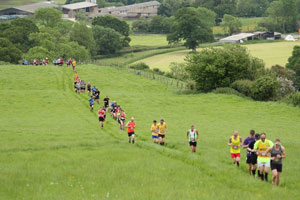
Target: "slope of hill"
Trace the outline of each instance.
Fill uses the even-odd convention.
[[[78,68],[80,78],[97,86],[101,92],[101,99],[108,95],[112,100],[116,100],[125,109],[128,118],[134,115],[137,126],[137,141],[135,145],[127,144],[127,134],[119,130],[117,123],[109,117],[102,130],[99,126],[96,114],[89,111],[87,94],[76,95],[73,90],[73,74],[70,68],[59,68],[52,66],[42,67],[0,66],[1,87],[0,92],[0,139],[0,199],[169,199],[299,199],[299,168],[300,162],[298,158],[300,109],[273,102],[257,102],[233,96],[209,94],[191,95],[177,95],[175,89],[141,77],[106,67],[87,65]],[[252,127],[258,132],[266,132],[269,139],[280,138],[287,151],[287,157],[284,163],[281,186],[277,188],[268,183],[260,182],[249,176],[245,162],[245,152],[242,152],[242,166],[238,169],[231,164],[227,142],[234,129],[238,129],[244,139]],[[165,147],[152,144],[150,129],[152,120],[164,118],[169,126]],[[200,132],[200,140],[197,153],[191,154],[185,138],[186,131],[192,123]]]
[[[19,6],[35,3],[47,1],[45,0],[1,0],[0,5],[0,10],[2,9],[14,7]],[[67,1],[65,0],[52,0],[55,2],[59,4],[63,4]]]

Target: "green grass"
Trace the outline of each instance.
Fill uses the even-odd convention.
[[[0,7],[0,9],[10,8],[13,7],[20,6],[28,4],[36,3],[40,2],[44,2],[46,0],[1,0]],[[67,1],[65,0],[52,0],[55,2],[59,4],[63,4]]]
[[[131,46],[151,46],[149,47],[158,46],[167,46],[168,44],[167,40],[166,39],[166,35],[160,34],[137,34],[133,35],[130,35],[131,40],[130,45]]]
[[[292,42],[288,42],[282,41],[284,42],[264,43],[250,44],[244,45],[249,51],[252,56],[257,57],[261,59],[265,62],[265,66],[268,68],[274,65],[278,64],[284,66],[288,61],[288,59],[292,54],[293,47],[296,45],[300,45],[300,41]],[[169,71],[169,66],[171,62],[184,62],[184,57],[188,54],[189,50],[179,50],[181,51],[169,52],[171,53],[162,54],[140,60],[139,62],[144,62],[150,66],[150,68],[159,68],[164,71]],[[197,51],[201,51],[200,47]]]
[[[99,129],[96,114],[89,111],[87,94],[76,95],[72,88],[72,73],[70,68],[42,67],[0,66],[1,88],[0,111],[0,195],[1,199],[155,199],[266,199],[299,199],[299,167],[298,150],[299,146],[298,135],[300,115],[299,108],[273,102],[256,102],[235,96],[210,94],[190,95],[177,95],[174,88],[131,74],[107,67],[86,65],[78,67],[79,77],[96,85],[101,89],[101,98],[106,95],[115,100],[125,109],[128,117],[132,116],[136,118],[137,144],[128,145],[126,134],[118,129],[116,122],[109,117],[103,129]],[[287,152],[287,158],[284,162],[281,187],[277,188],[265,183],[259,182],[248,175],[245,161],[245,152],[242,152],[242,163],[240,169],[236,169],[231,163],[227,141],[233,130],[238,129],[242,137],[246,137],[253,127],[259,132],[266,131],[269,139],[281,138]],[[165,148],[151,143],[150,127],[152,120],[164,117],[169,127]],[[200,140],[197,153],[192,155],[185,140],[185,131],[194,123],[200,134]],[[237,196],[233,191],[239,191]]]

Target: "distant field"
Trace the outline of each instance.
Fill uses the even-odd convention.
[[[178,95],[174,88],[149,79],[109,67],[90,65],[78,65],[79,77],[97,86],[101,92],[101,99],[107,95],[125,109],[128,118],[134,115],[136,122],[136,145],[130,145],[127,141],[127,134],[119,129],[117,123],[108,115],[103,130],[99,126],[96,111],[90,113],[87,94],[76,94],[73,89],[73,73],[71,68],[48,66],[0,66],[0,123],[0,200],[21,199],[39,200],[43,199],[56,200],[109,199],[132,200],[148,199],[167,200],[197,199],[210,200],[234,200],[247,199],[263,200],[270,199],[299,200],[299,177],[300,173],[299,146],[300,112],[299,108],[275,102],[257,102],[235,96],[214,94]],[[283,170],[280,187],[275,187],[268,183],[259,181],[248,174],[245,158],[246,152],[242,149],[240,169],[232,165],[227,142],[234,129],[238,129],[242,138],[248,137],[250,129],[267,133],[267,138],[272,140],[280,138],[287,151],[287,157],[283,162]],[[163,117],[168,125],[168,133],[166,137],[166,147],[152,144],[150,128],[153,118],[158,120]],[[186,132],[192,123],[199,130],[199,141],[196,153],[191,153],[186,140]],[[95,110],[100,107],[96,103]]]
[[[130,45],[131,46],[167,46],[168,44],[167,40],[166,39],[166,35],[160,34],[140,34],[142,35],[137,34],[135,35],[130,35],[131,40]]]
[[[264,60],[266,67],[270,67],[273,65],[278,64],[284,66],[287,62],[292,53],[293,47],[296,45],[300,45],[300,41],[295,42],[281,42],[269,43],[253,44],[245,45],[249,50],[252,55],[261,59]],[[159,68],[163,70],[168,71],[169,70],[169,66],[171,62],[183,62],[185,57],[190,50],[183,50],[164,54],[162,54],[144,59],[138,62],[144,62],[152,68]],[[199,52],[202,49],[198,49]]]
[[[23,5],[30,4],[39,2],[43,2],[47,0],[1,0],[0,3],[0,9],[3,9],[12,7],[21,6]],[[65,0],[52,0],[55,2],[59,4],[63,4],[67,1]]]
[[[255,29],[259,22],[260,22],[264,19],[262,17],[258,17],[256,18],[239,18],[242,23],[242,32],[246,32],[255,30]],[[216,34],[224,34],[224,31],[222,27],[220,26],[215,26],[213,29],[213,33]]]

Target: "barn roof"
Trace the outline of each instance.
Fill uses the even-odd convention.
[[[247,39],[246,38],[254,36],[256,34],[250,33],[241,33],[234,35],[221,39],[220,42],[231,41],[239,41],[243,39]]]
[[[114,11],[123,10],[121,11],[125,10],[128,10],[132,8],[141,8],[145,7],[154,6],[160,5],[161,4],[157,1],[149,1],[151,2],[147,2],[135,4],[125,6],[115,7],[109,7],[103,8],[100,10]]]
[[[93,3],[87,2],[81,2],[77,3],[64,5],[61,7],[68,10],[74,10],[86,8],[91,7],[98,6],[98,5]]]

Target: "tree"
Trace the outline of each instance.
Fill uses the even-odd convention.
[[[190,49],[194,50],[195,52],[196,48],[200,43],[209,42],[213,41],[213,36],[211,24],[200,16],[202,16],[201,11],[199,11],[195,8],[190,7],[188,8],[182,8],[178,10],[175,14],[175,18],[174,23],[171,29],[171,33],[167,36],[167,39],[169,43],[175,43],[181,40],[185,40],[184,45]]]
[[[35,12],[35,16],[36,20],[40,22],[43,25],[50,27],[55,27],[61,20],[61,11],[58,10],[54,8],[41,8],[36,11]]]
[[[104,16],[93,18],[92,25],[96,25],[104,27],[113,29],[122,35],[121,42],[123,47],[128,47],[131,40],[129,37],[129,26],[126,22],[119,19],[115,17],[108,15]]]
[[[169,17],[174,15],[177,10],[183,7],[187,7],[191,5],[190,4],[189,1],[181,0],[162,0],[161,4],[158,9],[158,13],[159,15]]]
[[[150,27],[150,22],[146,20],[136,20],[138,21],[134,21],[132,24],[132,31],[136,33],[147,33],[151,32]]]
[[[121,34],[114,30],[114,29],[102,27],[103,26],[96,26],[98,25],[92,27],[94,37],[96,44],[96,48],[99,54],[113,54],[122,49]]]
[[[257,79],[253,82],[252,89],[252,98],[256,99],[254,100],[259,100],[266,101],[270,100],[276,97],[277,95],[277,93],[280,87],[280,83],[275,78],[268,76],[264,76]]]
[[[267,13],[267,17],[263,23],[262,25],[271,31],[276,31],[288,33],[289,32],[293,32],[297,30],[297,22],[298,16],[296,2],[295,0],[280,0],[276,1],[273,1],[270,5],[266,12]]]
[[[233,16],[225,14],[222,21],[222,25],[224,30],[224,32],[229,33],[227,34],[231,35],[235,33],[237,33],[241,31],[242,24],[239,19]]]
[[[269,1],[267,0],[238,0],[237,3],[237,12],[238,16],[243,17],[260,17],[264,14],[266,10],[269,6]]]
[[[91,29],[87,27],[85,23],[81,22],[82,23],[75,23],[70,33],[70,40],[78,42],[78,44],[83,46],[90,51],[91,55],[95,55],[95,41],[93,37],[93,33]]]
[[[230,45],[223,48],[212,48],[204,49],[200,52],[196,54],[189,55],[186,59],[186,68],[192,80],[196,81],[196,87],[198,91],[208,92],[219,87],[229,87],[234,81],[243,79],[254,80],[256,77],[258,71],[264,69],[264,64],[256,59],[252,58],[244,47]]]
[[[75,14],[75,19],[76,21],[89,22],[89,18],[85,13],[83,10],[81,10]]]
[[[45,48],[40,46],[35,46],[37,47],[34,47],[30,49],[29,50],[25,55],[26,58],[29,59],[45,59],[47,57],[52,60],[54,58],[53,54],[52,56],[49,51]]]
[[[17,64],[21,59],[22,52],[14,46],[14,44],[10,42],[7,38],[0,38],[0,61],[9,62],[9,63],[13,63]]]
[[[292,55],[288,60],[288,63],[286,64],[286,68],[294,71],[295,72],[294,83],[295,86],[298,90],[300,87],[300,46],[296,45],[293,50]]]
[[[24,18],[21,18],[11,21],[10,26],[8,26],[8,28],[3,31],[2,36],[7,38],[19,49],[23,52],[27,52],[29,48],[33,46],[33,45],[29,40],[29,36],[31,33],[35,33],[39,31],[38,27],[34,24],[34,22],[28,19]]]
[[[213,11],[217,13],[218,18],[224,18],[222,17],[226,14],[232,15],[235,15],[236,11],[236,0],[214,0],[215,5],[214,6]]]

